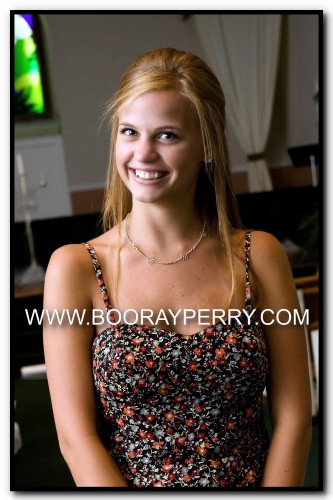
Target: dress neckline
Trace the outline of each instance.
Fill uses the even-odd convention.
[[[160,328],[152,325],[142,325],[135,323],[134,324],[122,323],[112,325],[96,335],[96,337],[110,330],[114,331],[115,327],[120,328],[125,326],[134,327],[150,330],[158,330],[167,333],[171,336],[177,336],[180,338],[187,339],[201,335],[211,329],[216,330],[217,326],[222,325],[222,327],[229,326],[224,324],[220,321],[214,325],[208,326],[198,331],[191,334],[183,334],[172,330]],[[91,257],[98,283],[102,296],[107,314],[112,308],[109,296],[104,279],[102,269],[94,247],[89,241],[82,244],[85,246]],[[248,312],[252,312],[251,293],[249,278],[250,259],[251,237],[251,231],[246,231],[245,236],[244,254],[245,260],[245,294],[244,309]],[[251,321],[254,316],[256,316],[256,310],[251,317]],[[246,316],[243,311],[239,317]]]
[[[246,321],[247,322],[239,324],[235,317],[228,323],[224,323],[220,321],[213,325],[208,326],[196,332],[188,334],[183,334],[174,330],[162,328],[152,325],[148,325],[135,323],[131,324],[125,323],[120,323],[111,325],[100,332],[94,337],[99,337],[109,332],[113,333],[118,330],[127,329],[134,329],[140,332],[146,333],[157,332],[163,336],[163,334],[172,337],[177,337],[182,340],[188,340],[191,338],[201,337],[209,335],[213,335],[217,332],[230,329],[249,327],[254,325],[258,327],[259,323],[257,313],[255,310],[250,318],[250,322],[244,312],[237,318],[240,320],[245,317]]]

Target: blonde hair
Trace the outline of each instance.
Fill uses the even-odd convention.
[[[198,115],[204,148],[204,160],[197,183],[196,202],[207,222],[208,229],[217,237],[225,248],[231,271],[232,281],[231,299],[235,289],[235,267],[230,237],[231,227],[240,227],[240,221],[235,197],[232,188],[227,143],[225,133],[225,101],[223,91],[217,78],[207,64],[194,54],[170,48],[161,48],[142,54],[132,63],[122,77],[117,91],[107,110],[111,117],[110,122],[111,130],[110,158],[104,203],[103,222],[105,231],[120,224],[131,208],[131,194],[119,176],[115,162],[115,148],[119,122],[118,115],[123,106],[131,99],[148,92],[172,90],[187,98]]]

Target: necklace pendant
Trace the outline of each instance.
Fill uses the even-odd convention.
[[[124,230],[127,240],[134,250],[147,259],[148,264],[152,265],[156,263],[163,265],[168,265],[177,263],[181,260],[185,261],[189,259],[189,255],[196,249],[200,242],[203,237],[207,236],[206,227],[206,221],[204,221],[203,227],[200,233],[200,236],[198,240],[189,251],[182,254],[178,259],[166,262],[160,261],[153,257],[149,257],[143,253],[134,241],[132,241],[128,233],[129,228],[128,225],[128,218],[131,213],[128,213],[125,220]]]

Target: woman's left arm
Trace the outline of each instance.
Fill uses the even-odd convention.
[[[309,450],[311,445],[312,427],[311,397],[308,365],[307,348],[304,327],[298,320],[294,321],[294,311],[299,311],[299,317],[302,317],[296,290],[288,259],[280,243],[270,234],[258,231],[252,233],[251,256],[251,268],[260,290],[258,308],[262,313],[267,309],[274,310],[274,315],[268,311],[262,316],[267,323],[275,319],[271,325],[264,325],[268,352],[269,373],[267,389],[272,426],[272,435],[261,486],[266,487],[274,487],[303,486]],[[284,326],[279,323],[287,323],[291,314],[291,321]]]

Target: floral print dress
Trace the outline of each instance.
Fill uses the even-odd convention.
[[[98,417],[101,438],[131,487],[260,487],[268,446],[268,436],[263,417],[262,397],[267,375],[267,356],[264,332],[256,316],[251,316],[251,322],[244,314],[242,324],[235,319],[228,324],[218,323],[189,336],[151,326],[119,324],[108,328],[94,338],[92,349],[92,366],[98,405]],[[87,242],[86,247],[90,253],[107,312],[111,308],[100,265],[94,248]],[[250,232],[245,237],[246,288],[245,293],[245,309],[251,312],[251,297],[249,279]]]

